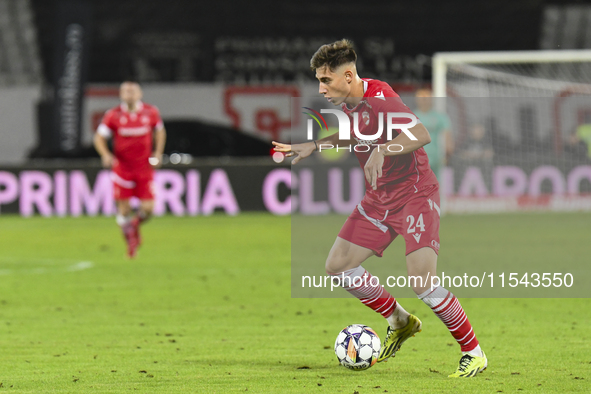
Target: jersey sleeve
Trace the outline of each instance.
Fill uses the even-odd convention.
[[[101,122],[96,131],[97,133],[105,138],[111,138],[115,130],[115,127],[113,123],[114,113],[111,109],[105,113],[105,114]]]
[[[153,107],[152,116],[152,122],[153,130],[155,131],[164,128],[164,126],[160,113],[159,109],[157,107]]]
[[[373,85],[369,91],[367,100],[375,112],[389,113],[405,113],[413,116],[418,119],[408,106],[406,106],[398,94],[386,83],[381,82],[378,84]],[[407,120],[404,123],[409,123],[409,118],[402,118]],[[416,122],[420,124],[420,121]]]
[[[379,116],[379,113],[383,113],[384,120],[387,121],[389,113],[396,113],[401,115],[392,118],[391,123],[400,125],[413,124],[415,125],[421,123],[421,122],[408,106],[406,106],[398,94],[388,85],[384,84],[386,86],[378,86],[372,89],[369,96],[366,101],[371,105],[374,116]],[[401,132],[399,128],[394,129],[398,134]]]

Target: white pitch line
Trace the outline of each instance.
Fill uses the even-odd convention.
[[[79,271],[91,268],[95,265],[91,262],[87,261],[82,261],[67,268],[67,271]]]
[[[94,263],[87,261],[81,261],[77,263],[72,265],[59,267],[36,267],[28,268],[26,263],[24,264],[26,268],[20,269],[0,269],[0,276],[6,275],[19,274],[19,273],[26,274],[39,274],[63,272],[75,272],[85,270],[94,267]],[[50,261],[50,259],[45,259],[45,261]],[[36,263],[39,263],[38,259]],[[53,261],[59,261],[58,259]]]

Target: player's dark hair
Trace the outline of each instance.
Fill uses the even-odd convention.
[[[327,66],[332,71],[344,64],[351,63],[355,63],[357,59],[357,56],[353,48],[353,44],[350,40],[342,39],[329,44],[322,45],[313,56],[310,61],[310,66],[312,70],[315,70]]]

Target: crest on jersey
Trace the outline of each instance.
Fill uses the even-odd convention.
[[[125,116],[121,116],[119,120],[120,122],[120,124],[125,125],[128,121],[126,117]]]
[[[148,124],[150,120],[150,118],[148,116],[144,115],[141,118],[141,122],[144,124]]]
[[[368,125],[369,125],[370,119],[369,113],[366,111],[365,110],[362,114],[362,118],[365,124]]]

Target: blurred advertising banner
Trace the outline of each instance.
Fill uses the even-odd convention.
[[[209,215],[217,211],[232,215],[245,211],[268,211],[279,216],[297,212],[304,215],[351,214],[365,193],[364,173],[350,154],[339,163],[304,163],[291,168],[274,164],[243,164],[231,165],[183,166],[160,169],[156,173],[154,183],[156,194],[156,216],[168,213],[179,216]],[[441,187],[445,190],[444,207],[447,213],[468,213],[526,211],[532,210],[555,211],[591,211],[591,164],[570,167],[547,164],[525,169],[514,166],[496,166],[486,169],[473,166],[461,170],[445,167],[442,172],[443,180]],[[37,214],[45,216],[113,215],[115,211],[110,171],[95,167],[52,168],[46,165],[36,166],[0,168],[0,214],[16,213],[26,216]],[[490,188],[487,179],[493,183]]]
[[[489,213],[523,211],[591,211],[591,165],[570,166],[553,164],[543,164],[526,168],[509,165],[501,165],[484,168],[473,166],[460,169],[445,166],[441,172],[440,189],[443,195],[442,203],[446,213]],[[292,203],[294,211],[306,215],[321,215],[333,213],[350,214],[361,200],[365,192],[364,173],[356,161],[345,160],[337,166],[324,163],[308,165],[304,162],[292,170]]]
[[[155,196],[155,215],[162,215],[168,213],[178,216],[208,215],[217,212],[234,215],[244,211],[267,211],[280,215],[290,214],[291,206],[289,193],[290,173],[289,169],[271,163],[267,164],[240,163],[232,165],[206,165],[195,167],[183,167],[157,169],[154,180]],[[44,166],[15,167],[0,169],[0,214],[13,213],[28,216],[39,214],[44,216],[115,215],[115,205],[113,195],[111,171],[102,169],[97,166],[73,166],[67,169]]]

